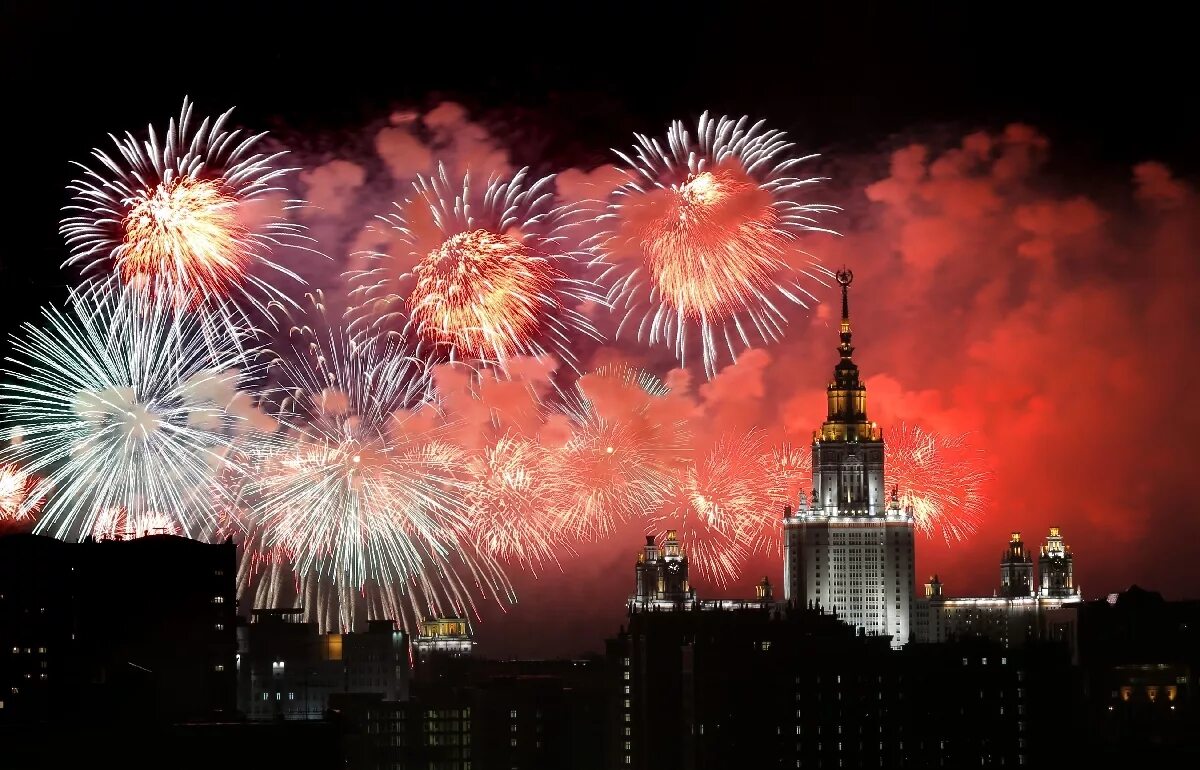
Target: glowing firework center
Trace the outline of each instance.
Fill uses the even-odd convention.
[[[665,300],[687,317],[728,317],[744,309],[771,285],[771,274],[782,266],[777,256],[783,243],[777,229],[778,217],[754,185],[730,168],[691,175],[686,182],[674,189],[671,210],[647,226],[642,234],[649,271]]]
[[[891,635],[893,648],[909,641],[912,630],[914,571],[914,516],[911,508],[902,507],[895,489],[888,499],[884,485],[885,446],[880,429],[866,418],[866,390],[853,359],[852,336],[848,306],[848,288],[854,276],[845,269],[836,275],[842,287],[842,315],[838,363],[828,390],[828,418],[814,435],[812,468],[814,488],[809,499],[802,493],[798,510],[785,506],[785,598],[836,612],[844,621],[874,635]]]
[[[538,332],[539,316],[557,273],[546,269],[516,238],[480,229],[453,235],[415,267],[416,285],[408,300],[410,311],[421,335],[434,342],[454,345],[478,358],[492,356],[503,358],[522,349],[525,341]]]
[[[220,284],[237,280],[245,270],[248,260],[244,252],[245,232],[236,219],[236,199],[223,193],[215,182],[182,177],[161,184],[134,202],[124,222],[124,239],[114,254],[124,280],[132,283],[160,276],[177,287],[218,289]]]

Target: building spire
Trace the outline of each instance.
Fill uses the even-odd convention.
[[[836,279],[841,286],[842,294],[842,316],[840,326],[840,344],[838,348],[840,360],[835,369],[834,385],[839,388],[856,388],[860,386],[857,367],[852,360],[852,356],[854,349],[852,345],[852,333],[849,313],[848,290],[853,280],[853,272],[844,267],[836,275]]]
[[[844,267],[834,275],[842,291],[842,315],[840,325],[840,342],[838,349],[840,359],[834,368],[834,376],[828,387],[828,408],[827,419],[819,435],[826,440],[879,440],[877,428],[867,420],[865,405],[865,388],[860,379],[858,368],[851,357],[854,351],[849,310],[848,290],[854,278],[852,271]]]

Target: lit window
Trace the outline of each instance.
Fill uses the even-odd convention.
[[[630,659],[629,657],[625,657],[624,659],[623,657],[623,666],[628,667],[630,666]]]
[[[212,600],[212,604],[224,604],[224,596],[215,596]]]
[[[45,647],[39,647],[38,649],[38,653],[43,654],[47,653],[47,648]]]
[[[275,695],[275,700],[280,702],[281,698],[281,692],[276,690]]]
[[[628,695],[629,693],[630,695],[630,686],[625,684],[624,689],[624,694]]]
[[[625,713],[624,716],[624,721],[629,722],[631,721],[631,716],[629,713]]]
[[[517,717],[517,710],[513,709],[514,710],[510,710],[510,719],[516,719]]]
[[[630,699],[625,699],[624,702],[624,707],[626,708],[630,708],[631,704],[631,703]]]
[[[517,745],[517,739],[515,738],[511,738],[510,741],[510,747],[516,747]]]
[[[214,666],[214,671],[218,672],[222,672],[226,669],[225,668],[223,664],[217,664],[215,665]]]
[[[290,701],[294,701],[295,699],[295,693],[293,692],[289,692],[289,695],[288,700]]]
[[[215,630],[219,632],[224,630],[225,627],[223,623],[218,623],[216,624],[215,625]]]
[[[626,736],[630,736],[631,734],[631,728],[629,727],[625,727],[624,730],[624,735]]]
[[[624,680],[628,681],[629,679],[630,681],[630,673],[629,671],[625,671],[623,675]]]
[[[261,699],[265,701],[268,700],[269,695],[266,691],[261,694]]]
[[[629,741],[625,741],[624,744],[624,749],[627,751],[631,750],[631,742]]]
[[[629,755],[625,755],[624,758],[624,764],[629,765],[631,764],[631,756]]]

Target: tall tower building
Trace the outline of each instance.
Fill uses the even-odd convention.
[[[1042,547],[1038,561],[1039,573],[1039,595],[1043,597],[1064,598],[1076,596],[1079,592],[1074,583],[1073,558],[1069,546],[1065,546],[1059,527],[1051,527],[1046,542]]]
[[[896,489],[888,495],[884,487],[885,446],[880,429],[866,417],[866,391],[854,361],[847,293],[854,274],[844,269],[836,275],[842,289],[839,359],[827,391],[827,419],[815,434],[812,448],[813,488],[810,500],[801,495],[798,509],[785,508],[785,599],[835,612],[844,621],[872,635],[891,635],[893,648],[910,641],[914,587],[914,526],[912,510],[901,507]]]
[[[1026,550],[1020,532],[1012,532],[1008,546],[1001,559],[1001,577],[1000,596],[1007,598],[1027,597],[1033,595],[1033,567],[1032,558]]]

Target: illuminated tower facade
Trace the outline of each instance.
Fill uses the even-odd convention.
[[[1033,595],[1033,565],[1031,556],[1026,550],[1020,532],[1012,532],[1008,546],[1001,558],[1001,575],[1000,596],[1009,598],[1027,597]]]
[[[888,494],[884,486],[885,445],[879,427],[867,419],[865,387],[854,362],[848,296],[853,274],[845,269],[836,275],[842,289],[839,359],[827,391],[827,419],[815,434],[812,448],[813,488],[810,499],[802,495],[797,509],[785,508],[785,599],[835,612],[844,621],[872,635],[891,635],[893,648],[910,640],[914,596],[914,521],[911,509],[902,508],[895,488]]]
[[[671,607],[685,607],[695,602],[695,592],[689,584],[688,571],[688,560],[675,530],[668,530],[661,545],[656,545],[654,535],[646,535],[646,543],[636,565],[636,584],[635,595],[629,600],[633,609]]]
[[[1039,573],[1038,594],[1043,597],[1064,598],[1076,596],[1079,592],[1075,584],[1073,570],[1073,557],[1068,546],[1064,545],[1059,527],[1051,527],[1046,542],[1042,547],[1038,562]]]

